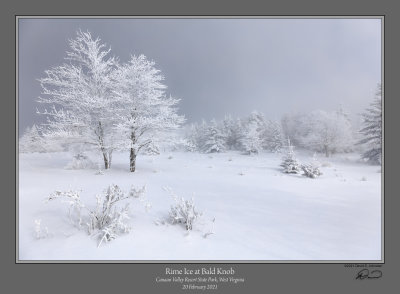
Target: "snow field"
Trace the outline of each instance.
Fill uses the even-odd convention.
[[[380,168],[358,162],[356,155],[337,156],[332,158],[320,157],[322,176],[314,180],[298,175],[283,174],[280,167],[281,155],[269,153],[262,153],[256,156],[248,156],[235,152],[208,154],[171,152],[155,156],[138,155],[136,172],[129,173],[129,153],[117,153],[113,155],[112,169],[104,171],[104,175],[96,175],[97,169],[75,170],[64,169],[73,157],[69,153],[29,154],[19,154],[19,256],[21,260],[294,260],[381,260],[381,174],[377,172]],[[82,202],[95,207],[95,195],[100,193],[112,183],[128,192],[131,185],[147,187],[147,200],[153,205],[148,213],[138,201],[130,203],[132,231],[98,248],[96,239],[90,237],[84,229],[75,228],[68,220],[66,205],[58,201],[45,204],[44,199],[54,190],[81,189]],[[165,220],[174,201],[170,195],[163,190],[167,185],[178,195],[188,199],[193,196],[198,210],[203,211],[203,226],[187,235],[183,225],[155,224],[156,220]],[[41,227],[47,227],[50,235],[46,238],[35,239],[35,219],[41,219]],[[298,159],[303,163],[312,161],[310,155],[296,152]],[[204,233],[211,228],[211,220],[215,217],[214,234],[204,238]],[[91,155],[92,161],[101,163],[101,159]]]

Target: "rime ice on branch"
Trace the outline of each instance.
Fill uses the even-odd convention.
[[[163,83],[164,77],[161,75],[160,70],[156,69],[154,61],[150,61],[143,55],[138,56],[131,56],[131,60],[127,63],[120,66],[116,72],[115,78],[116,88],[115,94],[119,105],[117,109],[116,114],[118,121],[115,126],[115,133],[120,138],[117,143],[118,149],[123,150],[129,150],[130,154],[130,171],[134,172],[136,168],[136,157],[142,148],[156,147],[162,137],[161,134],[169,131],[176,130],[184,121],[184,117],[177,114],[177,105],[179,100],[171,97],[167,97],[165,91],[166,87]]]
[[[75,39],[69,40],[69,47],[70,51],[66,52],[65,63],[45,71],[46,77],[39,79],[42,89],[42,97],[38,97],[38,102],[50,105],[50,109],[45,109],[38,113],[48,116],[43,133],[44,137],[50,140],[60,140],[70,145],[75,144],[80,144],[94,147],[102,153],[105,169],[110,168],[112,152],[115,148],[112,129],[115,122],[114,110],[115,110],[114,84],[111,77],[117,65],[116,59],[110,56],[111,49],[101,42],[99,38],[93,39],[89,32],[78,31]]]

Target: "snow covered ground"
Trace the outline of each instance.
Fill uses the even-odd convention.
[[[237,152],[210,154],[174,152],[153,156],[140,155],[137,160],[137,172],[129,173],[128,153],[114,154],[112,168],[101,175],[96,175],[96,169],[72,170],[65,168],[71,160],[71,153],[37,154],[19,154],[19,260],[304,260],[308,261],[327,260],[381,260],[381,178],[380,167],[358,162],[357,155],[342,155],[327,159],[320,156],[323,175],[316,179],[280,173],[281,155],[266,153],[255,156],[242,155]],[[95,196],[114,182],[127,192],[131,185],[147,186],[147,198],[153,206],[148,213],[138,201],[131,203],[131,233],[123,235],[109,243],[97,247],[98,240],[90,237],[85,230],[74,227],[68,220],[66,204],[56,201],[44,204],[44,199],[54,190],[81,189],[81,195],[85,203],[95,206]],[[194,201],[203,214],[203,231],[195,230],[188,235],[181,225],[161,224],[156,226],[155,221],[165,219],[173,202],[172,197],[162,189],[167,185],[178,195],[189,199],[194,193]],[[41,218],[41,228],[47,227],[50,235],[46,238],[35,239],[35,222]],[[204,233],[209,230],[215,217],[214,234],[204,238]],[[310,154],[297,155],[300,161],[311,161]]]

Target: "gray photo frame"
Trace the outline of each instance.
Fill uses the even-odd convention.
[[[18,242],[18,233],[11,228],[10,236],[15,235],[13,246],[8,246],[6,251],[15,252],[15,258],[13,262],[10,254],[5,258],[10,261],[11,275],[18,279],[19,273],[33,282],[41,277],[49,277],[50,281],[46,287],[47,291],[52,292],[63,279],[61,273],[70,274],[82,288],[90,289],[93,285],[100,292],[113,286],[97,287],[94,282],[99,277],[105,277],[104,271],[113,272],[114,281],[126,287],[134,280],[134,285],[143,291],[175,293],[183,289],[180,283],[166,282],[157,282],[157,278],[165,276],[168,269],[177,270],[177,277],[190,277],[189,271],[214,269],[233,270],[233,277],[245,281],[236,283],[222,283],[215,292],[232,293],[241,293],[245,291],[257,292],[268,289],[292,291],[310,284],[317,292],[326,289],[327,283],[333,283],[332,289],[339,291],[349,290],[370,292],[387,287],[395,272],[393,261],[398,259],[393,250],[394,243],[392,231],[396,216],[393,212],[397,200],[389,196],[394,194],[387,179],[391,177],[390,169],[394,165],[384,160],[382,186],[384,217],[382,221],[383,233],[382,260],[359,262],[349,261],[325,262],[302,262],[294,261],[265,263],[229,261],[201,262],[182,261],[172,262],[165,261],[152,264],[142,262],[126,264],[122,262],[83,262],[88,264],[84,265],[79,262],[50,262],[45,261],[28,265],[18,260],[17,246]],[[341,14],[337,9],[324,8],[324,14],[305,12],[303,8],[280,15],[273,13],[263,15],[249,11],[237,9],[236,4],[231,13],[219,13],[221,8],[208,12],[214,17],[251,16],[270,17],[376,17],[384,19],[382,71],[385,97],[384,112],[384,138],[389,138],[390,145],[393,137],[387,135],[395,124],[394,117],[390,115],[394,110],[392,80],[393,67],[384,61],[393,57],[395,39],[387,36],[393,35],[394,21],[395,10],[367,5],[363,13],[357,11],[357,3],[354,7],[346,6]],[[9,44],[16,45],[16,22],[19,16],[29,17],[41,15],[52,17],[57,14],[53,12],[40,12],[36,9],[27,11],[26,7],[7,10],[8,40],[15,40]],[[5,151],[16,154],[15,160],[10,158],[10,166],[14,166],[16,172],[11,176],[15,178],[15,186],[10,188],[11,194],[17,195],[18,163],[17,165],[17,139],[9,141],[16,143]],[[163,16],[174,15],[188,17],[195,15],[187,12],[173,13],[170,8],[161,12],[157,9],[150,10],[154,13],[146,13],[150,7],[144,7],[141,13],[134,15]],[[8,128],[8,136],[16,139],[17,127],[16,113],[10,111],[8,120],[15,123],[15,129]],[[8,99],[5,101],[8,109],[14,108],[18,111],[18,100]],[[395,149],[386,143],[384,149],[385,158]],[[6,54],[17,56],[11,49],[16,47],[8,45]],[[81,16],[97,17],[92,13],[74,12]],[[11,81],[18,81],[17,71],[15,76],[5,75]],[[12,94],[16,88],[8,87],[9,97],[18,97]],[[10,207],[14,206],[17,213],[18,201],[10,203]],[[359,275],[362,270],[368,270],[371,275]],[[12,64],[12,60],[8,60],[9,67],[16,69],[16,64]],[[98,15],[108,15],[112,12],[102,13],[99,8]],[[67,285],[65,289],[72,289],[77,285]],[[372,273],[381,272],[376,280]],[[28,286],[13,284],[19,289]],[[59,17],[69,17],[64,11]],[[201,14],[207,17],[205,13],[195,13],[197,18]],[[14,21],[15,30],[9,30]],[[16,222],[16,218],[11,217],[11,222]],[[91,267],[89,274],[85,268]],[[115,15],[122,16],[117,10]],[[197,7],[191,6],[193,12]],[[313,10],[307,6],[308,12]],[[74,272],[69,271],[73,266]],[[57,275],[53,268],[57,268]]]

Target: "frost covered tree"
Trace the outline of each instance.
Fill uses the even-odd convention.
[[[311,121],[307,115],[303,113],[291,113],[283,115],[281,122],[282,127],[283,131],[285,137],[291,138],[291,143],[297,146],[304,147],[302,143],[302,139],[308,135],[310,131],[310,126],[309,122]]]
[[[27,128],[24,133],[19,140],[19,152],[24,153],[40,152],[44,152],[45,150],[43,139],[43,138],[39,133],[37,128],[35,124],[31,127],[27,127]]]
[[[262,148],[262,143],[261,134],[265,128],[265,124],[266,120],[263,114],[257,111],[253,111],[249,116],[242,120],[240,128],[241,134],[239,141],[240,142],[239,146],[241,150],[248,154],[257,154]]]
[[[38,102],[50,105],[50,109],[45,109],[39,113],[47,116],[48,120],[43,133],[47,139],[60,140],[68,144],[82,144],[95,147],[103,155],[105,170],[111,166],[111,157],[114,149],[112,128],[115,120],[114,113],[115,109],[114,84],[111,77],[116,67],[117,63],[114,57],[110,57],[110,48],[106,48],[99,38],[94,39],[89,32],[78,31],[75,39],[69,40],[69,51],[66,52],[65,63],[45,71],[46,77],[39,79],[42,89],[42,96],[38,98]]]
[[[303,144],[309,149],[324,153],[327,158],[332,154],[339,152],[345,152],[349,150],[353,144],[353,141],[351,125],[345,117],[335,112],[328,113],[323,111],[316,111],[311,113],[310,120],[311,118],[310,125],[311,127],[308,135],[303,138]]]
[[[287,141],[288,145],[286,147],[286,153],[284,156],[282,160],[281,167],[283,167],[283,172],[286,173],[292,173],[296,174],[300,173],[301,169],[301,166],[295,156],[294,150],[294,146],[291,143],[289,138]]]
[[[260,112],[256,111],[252,111],[250,115],[245,119],[245,124],[253,124],[257,127],[257,131],[260,133],[263,128],[265,128],[266,120],[264,115]]]
[[[223,120],[221,128],[223,133],[225,137],[225,144],[228,150],[236,150],[241,149],[241,138],[243,134],[242,127],[242,123],[240,119],[233,119],[231,115],[226,115]]]
[[[218,125],[215,119],[212,119],[206,131],[205,141],[203,147],[203,152],[207,153],[211,153],[222,152],[226,149],[225,144],[225,137]]]
[[[299,146],[311,150],[324,153],[328,157],[333,153],[350,151],[353,145],[353,136],[352,127],[350,121],[346,115],[339,111],[333,112],[328,112],[319,110],[306,114],[298,114],[285,116],[282,121],[286,136],[292,135],[293,141]]]
[[[359,131],[363,137],[358,143],[359,144],[365,145],[367,149],[362,156],[365,159],[372,163],[381,164],[382,156],[382,94],[382,89],[380,83],[379,85],[374,99],[369,106],[362,115],[363,121],[363,128]]]
[[[201,123],[195,123],[190,126],[188,131],[186,135],[186,140],[192,144],[198,152],[199,151],[203,151],[205,142],[206,140],[208,124],[203,119]]]
[[[243,135],[241,139],[241,144],[244,152],[249,155],[253,154],[257,154],[261,151],[262,147],[262,142],[260,138],[259,127],[256,121],[251,121],[245,126]]]
[[[262,145],[263,149],[273,152],[278,152],[282,149],[283,145],[283,133],[281,125],[277,122],[269,120],[270,121],[266,121],[265,126],[260,135],[261,135]]]
[[[155,68],[155,62],[149,60],[144,55],[132,56],[129,62],[119,66],[114,77],[116,85],[115,95],[119,105],[114,111],[114,116],[118,118],[118,122],[115,125],[115,133],[118,137],[118,149],[130,151],[130,171],[134,172],[136,168],[136,158],[141,149],[150,147],[154,148],[162,137],[161,134],[169,131],[176,130],[184,121],[184,117],[177,114],[177,110],[176,106],[179,100],[171,97],[167,97],[165,91],[166,87],[163,83],[164,78],[159,70]]]

